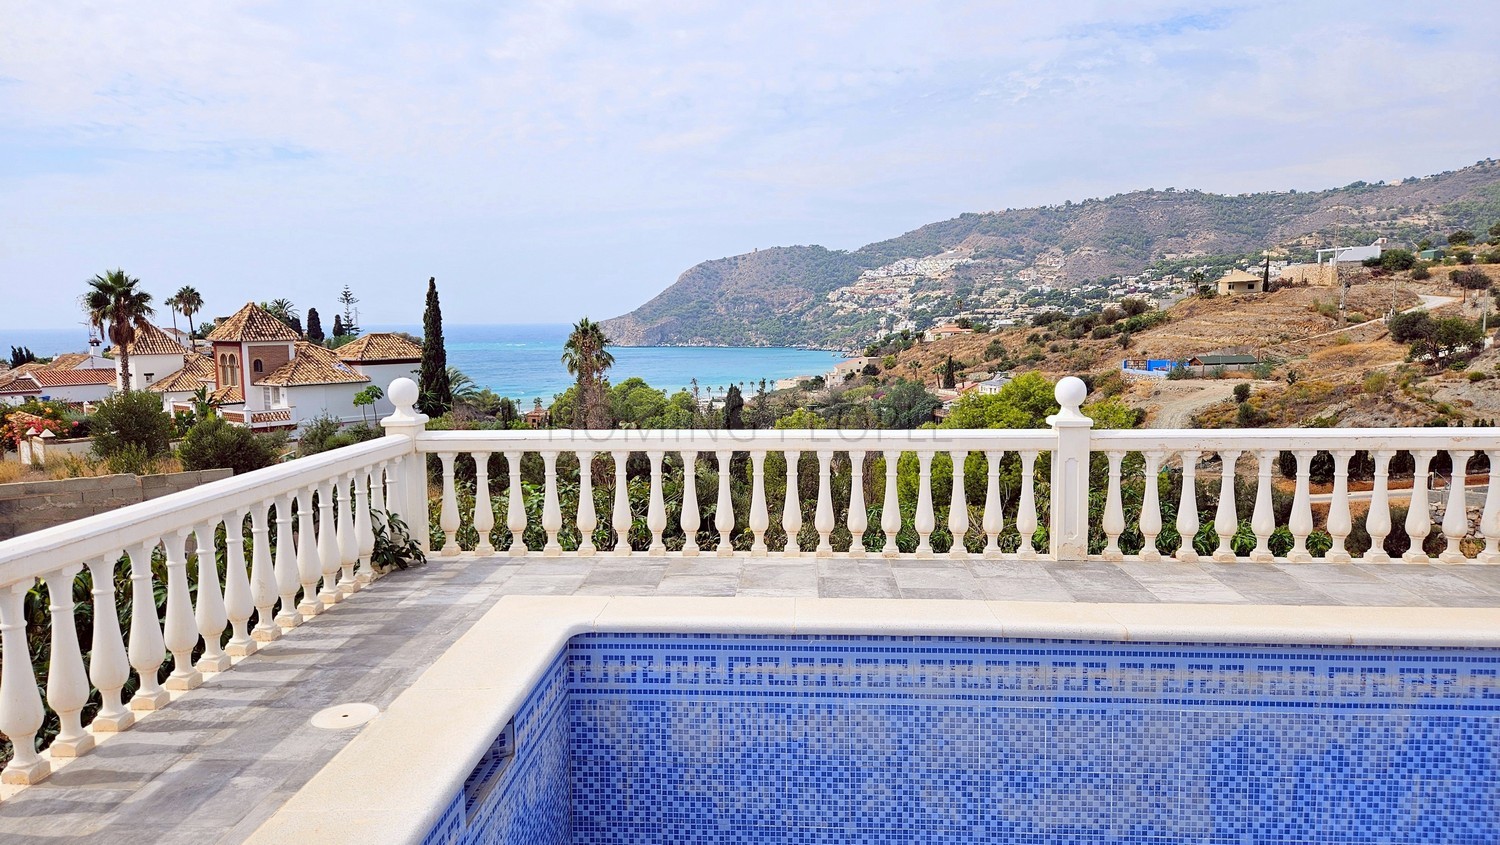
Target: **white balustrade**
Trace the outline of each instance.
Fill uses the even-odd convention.
[[[663,451],[653,450],[647,453],[650,470],[647,524],[651,537],[648,553],[655,555],[665,554],[666,550],[663,535],[667,525],[667,520],[663,493],[662,468],[664,455]]]
[[[918,495],[914,520],[914,527],[918,535],[918,543],[915,551],[917,558],[932,557],[932,549],[930,543],[930,536],[936,526],[933,508],[931,485],[931,469],[932,453],[924,450],[917,453],[918,465]]]
[[[1451,462],[1451,472],[1448,498],[1441,529],[1445,539],[1445,547],[1438,558],[1442,563],[1453,564],[1466,562],[1461,547],[1461,542],[1468,532],[1466,480],[1468,460],[1474,452],[1449,448],[1448,452]]]
[[[683,557],[695,557],[699,551],[696,539],[701,520],[697,498],[696,479],[697,452],[693,450],[686,450],[678,453],[683,461],[682,506],[680,517],[680,526],[684,534]]]
[[[730,492],[732,451],[718,450],[716,454],[718,473],[718,486],[714,524],[718,537],[716,553],[721,556],[729,556],[733,551],[731,535],[735,523]]]
[[[1349,500],[1348,478],[1349,462],[1356,452],[1346,449],[1336,449],[1332,453],[1335,462],[1334,479],[1330,508],[1327,519],[1327,530],[1331,539],[1330,549],[1324,556],[1329,563],[1348,563],[1353,559],[1345,547],[1346,541],[1352,530],[1352,521]]]
[[[968,504],[965,487],[965,465],[968,452],[964,450],[949,450],[949,455],[952,465],[948,527],[952,540],[949,557],[960,559],[968,557],[965,541],[969,526]]]
[[[865,451],[854,450],[849,452],[851,467],[851,491],[846,520],[846,526],[851,536],[849,551],[851,555],[865,553],[864,535],[868,527],[868,514],[863,485]]]
[[[51,745],[52,757],[76,757],[94,746],[94,736],[84,731],[81,721],[81,711],[89,696],[89,683],[75,625],[73,591],[74,579],[82,568],[79,564],[48,572],[44,577],[48,594],[52,624],[46,701],[59,718],[59,730]]]
[[[1118,450],[1113,450],[1107,453],[1107,488],[1105,509],[1103,515],[1102,526],[1106,539],[1106,545],[1102,556],[1107,560],[1122,560],[1124,555],[1119,545],[1119,538],[1126,528],[1122,502],[1121,483],[1121,468],[1125,453]]]
[[[818,491],[814,527],[819,537],[815,555],[819,557],[832,557],[831,533],[835,524],[832,494],[831,466],[834,454],[832,449],[817,450],[818,470]]]
[[[322,575],[322,569],[317,550],[317,537],[314,523],[313,488],[305,487],[297,491],[296,512],[297,516],[296,543],[296,555],[298,578],[303,594],[302,600],[296,609],[304,619],[316,617],[324,608],[318,593],[318,585]]]
[[[273,622],[274,610],[278,593],[278,587],[272,561],[269,537],[268,514],[270,503],[263,501],[252,507],[250,511],[252,540],[250,583],[252,601],[257,615],[257,623],[252,632],[253,639],[261,643],[274,641],[280,637],[280,628]]]
[[[276,625],[284,630],[300,625],[304,618],[298,609],[297,597],[300,581],[300,573],[296,559],[293,526],[293,509],[294,495],[289,493],[276,500],[276,542],[274,573],[277,589],[281,599],[281,611],[275,618]]]
[[[557,452],[542,452],[544,468],[544,503],[542,521],[546,536],[543,552],[547,557],[561,555],[562,548],[558,538],[562,525],[562,518],[557,489]],[[479,500],[482,492],[485,508],[489,507],[488,480],[487,473],[476,473],[475,529],[480,529],[481,517]],[[477,554],[489,554],[493,551],[486,539],[482,546],[475,549]],[[487,462],[488,454],[482,453],[475,456],[477,467],[481,457]],[[492,523],[492,513],[483,522]]]
[[[528,551],[524,536],[527,519],[524,502],[524,493],[521,481],[521,463],[522,451],[509,450],[504,453],[507,466],[509,488],[508,493],[507,526],[512,536],[512,541],[507,551],[512,556],[525,555]]]
[[[337,543],[340,566],[337,588],[340,599],[346,598],[358,590],[360,585],[356,583],[355,567],[359,557],[359,540],[356,534],[354,515],[355,511],[352,488],[355,482],[355,472],[349,472],[337,479],[336,494],[337,520]]]
[[[1213,528],[1219,539],[1219,544],[1211,558],[1217,562],[1234,562],[1237,557],[1231,546],[1231,541],[1238,528],[1238,522],[1235,495],[1235,484],[1238,459],[1241,452],[1233,449],[1219,450],[1221,462],[1221,483]]]
[[[1255,452],[1257,460],[1257,489],[1251,524],[1257,542],[1250,555],[1250,561],[1264,563],[1272,562],[1275,558],[1268,542],[1276,529],[1272,495],[1273,479],[1273,467],[1277,454],[1274,450],[1260,449]]]
[[[616,450],[611,453],[615,463],[614,484],[614,501],[611,525],[616,535],[614,550],[616,556],[628,556],[632,551],[629,533],[633,523],[633,517],[630,507],[628,487],[627,464],[630,452],[626,450]],[[513,484],[513,491],[518,492],[518,484]]]
[[[220,590],[214,538],[217,523],[202,523],[196,528],[197,596],[195,619],[198,633],[204,642],[204,653],[194,667],[201,674],[222,672],[232,664],[229,656],[223,651],[220,640],[228,619],[224,598]]]
[[[982,553],[987,557],[998,557],[1000,553],[998,539],[1004,528],[1004,519],[1003,504],[1001,500],[999,476],[1001,459],[1004,453],[999,451],[989,451],[985,453],[986,459],[986,492],[982,526],[986,539],[985,546]]]
[[[249,628],[249,620],[255,610],[247,565],[244,556],[244,522],[248,514],[247,509],[238,509],[225,522],[226,563],[224,601],[227,619],[231,629],[231,636],[224,648],[229,657],[242,657],[253,653],[259,648]]]
[[[1418,449],[1411,452],[1414,462],[1413,483],[1405,527],[1410,541],[1410,546],[1403,556],[1403,560],[1412,563],[1426,563],[1430,562],[1424,550],[1424,543],[1432,528],[1428,488],[1430,460],[1436,455],[1436,449]]]
[[[898,485],[898,468],[901,452],[900,448],[884,450],[886,469],[881,525],[885,538],[882,554],[886,557],[895,557],[899,552],[897,537],[902,523],[897,489]]]
[[[575,522],[580,534],[580,541],[578,551],[580,555],[589,556],[595,554],[597,550],[593,538],[598,523],[595,508],[592,484],[592,464],[594,453],[590,451],[579,451],[578,456],[580,471],[580,490]]]
[[[0,775],[0,782],[15,784],[30,784],[45,778],[50,772],[50,763],[38,755],[34,747],[35,737],[45,718],[45,711],[37,689],[26,635],[25,597],[31,586],[31,579],[0,587],[0,646],[7,658],[0,662],[0,732],[12,741],[13,757]]]
[[[1366,530],[1370,538],[1370,546],[1360,560],[1365,563],[1389,563],[1391,558],[1384,548],[1384,541],[1392,529],[1392,523],[1389,508],[1388,481],[1388,473],[1390,461],[1396,454],[1393,449],[1377,449],[1371,453],[1374,461],[1372,488],[1370,504],[1366,519]]]
[[[97,733],[122,731],[134,723],[134,714],[122,702],[122,690],[129,678],[130,665],[120,629],[115,584],[115,571],[124,551],[119,550],[87,562],[91,576],[94,614],[89,675],[91,682],[100,691],[101,705],[90,726]]]
[[[1163,526],[1160,505],[1159,478],[1161,466],[1165,453],[1155,450],[1149,450],[1143,453],[1143,502],[1139,522],[1139,527],[1143,538],[1140,556],[1144,562],[1160,562],[1162,558],[1156,542]]]
[[[799,486],[798,463],[800,452],[794,450],[785,452],[786,466],[786,486],[782,522],[786,538],[783,554],[789,557],[799,556],[800,552],[798,537],[803,522],[799,498]]]

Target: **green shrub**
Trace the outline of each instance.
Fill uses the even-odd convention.
[[[340,435],[341,421],[327,414],[310,419],[303,427],[298,440],[298,455],[305,457],[352,443],[351,439],[335,440]]]
[[[172,417],[163,411],[161,396],[147,391],[126,391],[112,396],[102,401],[92,415],[93,452],[107,463],[131,449],[130,455],[121,458],[121,465],[141,465],[169,453],[171,439],[175,432]]]
[[[1251,393],[1251,385],[1247,383],[1236,384],[1233,390],[1233,397],[1235,402],[1240,403],[1244,403],[1248,401]]]
[[[230,424],[219,417],[213,416],[198,422],[188,431],[177,453],[185,470],[228,468],[239,474],[270,466],[277,462],[284,438],[280,436],[257,434],[244,427]]]
[[[1411,278],[1419,281],[1431,278],[1430,264],[1426,262],[1421,262],[1412,269]]]
[[[1476,371],[1472,371],[1468,373],[1467,377],[1470,382],[1477,382],[1486,380],[1490,377],[1487,373]]]

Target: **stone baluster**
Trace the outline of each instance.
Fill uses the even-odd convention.
[[[128,654],[131,666],[136,670],[140,683],[129,704],[132,711],[155,711],[169,702],[169,695],[158,680],[159,669],[164,659],[166,648],[156,606],[153,585],[152,559],[156,541],[141,544],[131,555],[130,566],[131,590],[131,615]]]
[[[998,536],[1004,531],[1003,507],[1000,496],[999,477],[1000,464],[1004,453],[1000,451],[989,451],[985,453],[986,463],[986,493],[984,510],[981,525],[986,537],[986,542],[982,555],[992,558],[999,556]]]
[[[489,535],[495,528],[495,505],[489,501],[489,452],[474,452],[474,530],[478,535],[478,540],[474,544],[474,557],[489,557],[495,553],[495,540],[490,539]],[[562,517],[558,515],[558,525],[562,525]],[[553,452],[552,459],[556,462],[556,456]]]
[[[164,624],[164,642],[174,659],[174,668],[164,684],[168,690],[181,691],[194,689],[202,683],[202,674],[193,667],[191,656],[199,638],[190,593],[184,547],[188,528],[166,535],[163,539],[166,555],[167,585],[167,601]]]
[[[1403,556],[1403,560],[1410,563],[1429,563],[1430,561],[1424,549],[1424,543],[1432,528],[1428,487],[1428,476],[1431,459],[1436,455],[1436,450],[1413,450],[1411,454],[1414,462],[1413,486],[1405,527],[1410,540],[1410,546]]]
[[[1196,488],[1196,476],[1197,462],[1201,454],[1197,451],[1185,451],[1180,454],[1182,465],[1182,476],[1178,510],[1175,524],[1180,537],[1180,544],[1174,555],[1179,562],[1197,562],[1200,558],[1194,546],[1194,541],[1200,528],[1200,522],[1197,505]]]
[[[803,523],[799,497],[799,483],[798,462],[800,454],[798,451],[785,451],[787,470],[783,514],[783,526],[786,536],[784,554],[788,556],[797,556],[801,553],[798,536]]]
[[[750,452],[752,468],[752,498],[748,526],[752,533],[751,555],[755,557],[767,557],[768,551],[765,536],[770,525],[765,486],[765,462],[768,452],[757,449]]]
[[[504,454],[508,472],[507,527],[511,534],[512,540],[507,552],[510,556],[525,556],[529,550],[524,538],[524,534],[527,526],[527,519],[521,475],[521,461],[523,453],[519,451],[506,451]]]
[[[818,461],[818,490],[814,521],[814,527],[820,537],[815,552],[816,557],[831,557],[833,553],[831,535],[835,522],[832,494],[831,469],[833,450],[818,450],[816,453]]]
[[[1467,501],[1467,463],[1473,452],[1469,450],[1448,449],[1451,462],[1451,475],[1447,503],[1441,529],[1445,539],[1445,546],[1438,559],[1441,563],[1452,564],[1464,563],[1466,559],[1461,548],[1461,542],[1468,532]]]
[[[1354,450],[1344,449],[1336,449],[1331,452],[1335,463],[1334,482],[1331,502],[1326,524],[1331,540],[1330,548],[1325,557],[1328,563],[1349,563],[1353,559],[1345,547],[1346,541],[1352,530],[1352,519],[1350,509],[1348,483],[1348,469],[1350,460],[1354,454]]]
[[[269,540],[268,512],[271,502],[262,501],[250,509],[252,543],[250,569],[250,589],[251,599],[257,614],[257,623],[251,633],[253,639],[259,642],[269,642],[280,638],[280,628],[272,621],[278,593]]]
[[[456,535],[461,523],[457,501],[455,477],[456,452],[439,452],[438,457],[441,464],[442,489],[439,525],[444,535],[444,543],[440,551],[443,556],[454,556],[460,554],[461,550]]]
[[[932,556],[932,549],[930,543],[930,536],[936,526],[931,491],[931,464],[933,452],[923,450],[917,452],[918,466],[918,495],[914,520],[914,527],[918,535],[918,543],[915,550],[916,558],[927,558]]]
[[[300,581],[300,571],[293,528],[293,494],[286,494],[276,500],[276,546],[274,558],[274,575],[281,601],[281,608],[274,621],[280,629],[289,629],[295,627],[303,621],[303,616],[298,608],[297,597]]]
[[[13,756],[0,774],[0,782],[8,784],[29,784],[39,782],[51,773],[50,763],[35,751],[35,736],[44,723],[45,711],[38,690],[26,636],[25,597],[33,582],[28,580],[0,588],[0,647],[7,658],[0,662],[0,732],[12,741]]]
[[[298,577],[303,589],[303,598],[297,610],[304,619],[315,617],[325,609],[318,594],[318,584],[321,577],[321,568],[317,552],[317,541],[313,513],[312,488],[302,488],[297,493],[297,510],[298,528],[296,534],[296,554]]]
[[[699,552],[696,536],[701,523],[701,516],[697,499],[696,478],[696,464],[697,452],[693,450],[683,450],[678,453],[683,463],[682,496],[682,508],[680,516],[680,526],[684,534],[684,543],[681,554],[685,557],[697,556]]]
[[[1480,521],[1480,532],[1485,539],[1485,546],[1476,559],[1477,564],[1500,564],[1500,477],[1500,450],[1486,450],[1489,465],[1487,489],[1485,502]]]
[[[615,541],[614,554],[620,556],[629,556],[632,552],[629,534],[633,521],[629,500],[627,466],[629,451],[612,451],[615,464],[614,485],[614,500],[612,518],[612,526],[617,536]]]
[[[1212,556],[1213,561],[1226,563],[1235,562],[1237,557],[1231,546],[1231,540],[1238,527],[1238,519],[1236,509],[1234,484],[1238,459],[1241,454],[1240,450],[1221,450],[1219,454],[1221,461],[1221,480],[1218,503],[1214,523],[1214,529],[1219,538],[1219,544]]]
[[[727,556],[733,554],[732,534],[735,523],[730,487],[733,451],[716,451],[716,456],[718,471],[718,486],[716,502],[716,510],[714,523],[718,538],[716,554],[720,556]]]
[[[579,464],[580,486],[577,512],[575,516],[575,524],[580,534],[578,556],[594,556],[598,550],[594,542],[593,535],[598,524],[593,494],[592,477],[592,464],[594,453],[590,451],[579,451],[577,455]]]
[[[1121,496],[1121,466],[1125,453],[1118,450],[1113,450],[1106,453],[1108,467],[1106,501],[1101,527],[1106,537],[1106,548],[1102,551],[1105,560],[1122,560],[1124,556],[1118,541],[1125,528],[1125,521]]]
[[[563,524],[563,520],[559,502],[557,468],[558,452],[549,450],[541,453],[544,471],[544,495],[542,519],[542,526],[546,535],[546,539],[543,549],[543,555],[549,557],[561,556],[562,547],[558,537]],[[478,515],[476,503],[476,527]]]
[[[949,454],[953,469],[951,478],[950,501],[947,525],[952,537],[952,543],[949,553],[951,557],[960,559],[969,557],[965,542],[969,526],[968,504],[965,486],[965,468],[968,452],[964,450],[951,450]]]
[[[123,552],[116,551],[101,558],[88,563],[92,581],[93,617],[89,679],[100,692],[101,704],[90,726],[97,733],[122,731],[134,722],[134,714],[122,703],[122,690],[129,677],[130,668],[119,622],[114,575]]]
[[[846,525],[851,537],[848,555],[865,555],[864,535],[869,525],[866,500],[863,487],[864,451],[848,451],[851,467],[851,489],[846,521]]]
[[[240,507],[225,522],[226,561],[224,603],[228,623],[231,627],[231,636],[225,647],[226,654],[231,657],[240,657],[252,654],[257,650],[257,645],[249,629],[249,620],[255,610],[246,562],[244,558],[244,523],[248,510]]]
[[[205,644],[204,652],[195,666],[198,672],[206,674],[225,671],[232,664],[229,656],[224,652],[220,640],[228,621],[226,603],[220,589],[215,544],[217,521],[196,525],[197,599],[194,617],[197,629]]]
[[[881,528],[886,538],[881,553],[888,558],[896,557],[899,553],[897,538],[902,522],[897,491],[898,481],[898,468],[901,451],[897,449],[885,449],[884,453],[886,472],[881,521]]]
[[[1018,556],[1023,559],[1031,559],[1037,557],[1033,539],[1038,526],[1038,520],[1035,499],[1035,463],[1039,453],[1029,450],[1020,452],[1021,466],[1020,494],[1016,524],[1019,537]]]
[[[336,584],[341,566],[340,553],[337,538],[337,518],[335,512],[333,490],[335,485],[331,479],[317,483],[317,501],[319,511],[317,553],[322,579],[322,589],[318,596],[325,608],[330,608],[343,598]]]
[[[376,506],[371,496],[378,495],[381,484],[379,467],[372,470],[367,468],[357,474],[354,488],[355,530],[357,536],[359,565],[354,582],[361,588],[371,583],[376,576],[371,558],[374,548],[374,536],[372,511]],[[482,535],[480,540],[488,540]]]
[[[355,526],[355,508],[352,489],[355,483],[356,473],[352,471],[346,473],[337,480],[337,543],[340,565],[338,591],[341,597],[347,597],[358,590],[360,585],[356,583],[355,567],[359,559],[359,542]]]
[[[1274,561],[1274,555],[1269,546],[1269,540],[1275,530],[1275,518],[1272,498],[1273,466],[1278,452],[1270,449],[1257,449],[1255,453],[1257,461],[1257,490],[1251,524],[1257,543],[1250,555],[1251,562],[1268,563]]]
[[[54,758],[79,756],[94,746],[94,737],[82,728],[81,712],[89,697],[90,687],[74,621],[73,585],[82,565],[74,564],[42,576],[47,587],[51,620],[50,628],[51,638],[46,693],[46,702],[58,716],[59,730],[51,746],[51,753]]]
[[[1301,449],[1293,451],[1297,464],[1297,473],[1294,497],[1288,527],[1293,537],[1294,542],[1287,559],[1291,563],[1307,563],[1312,561],[1312,557],[1307,548],[1307,539],[1314,527],[1311,511],[1310,498],[1310,481],[1311,463],[1318,450]]]
[[[1395,450],[1384,449],[1373,451],[1374,462],[1373,487],[1370,505],[1366,518],[1366,530],[1370,537],[1370,546],[1361,559],[1361,563],[1389,563],[1391,559],[1383,544],[1392,527],[1389,505],[1388,478],[1389,463],[1395,454]]]
[[[1144,468],[1143,473],[1143,493],[1142,506],[1139,519],[1139,526],[1143,539],[1140,557],[1143,562],[1159,562],[1163,559],[1156,542],[1163,526],[1160,503],[1159,480],[1161,465],[1166,456],[1165,451],[1149,450],[1143,453]]]
[[[647,554],[663,555],[666,551],[663,535],[667,525],[662,479],[664,452],[660,450],[649,450],[647,454],[649,469],[649,486],[647,516],[647,527],[651,534],[651,539]]]

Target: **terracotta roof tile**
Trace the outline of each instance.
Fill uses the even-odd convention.
[[[219,405],[232,405],[244,403],[244,393],[239,385],[218,388],[209,394],[209,399],[212,404]]]
[[[55,356],[52,361],[48,366],[49,369],[60,370],[71,370],[88,361],[90,357],[88,353],[64,353]]]
[[[255,303],[250,302],[233,315],[218,323],[206,339],[213,341],[241,342],[252,341],[295,341],[301,339],[298,333]]]
[[[369,333],[334,350],[339,359],[348,362],[414,361],[419,360],[422,354],[421,346],[395,333]]]
[[[47,368],[46,364],[35,362],[30,362],[17,367],[13,368],[0,374],[0,389],[4,389],[13,383],[23,375],[32,372]]]
[[[128,348],[131,355],[178,355],[183,354],[187,351],[184,346],[164,331],[154,325],[148,324],[143,328],[137,329],[135,336]]]
[[[148,386],[148,390],[159,393],[172,392],[192,392],[206,385],[213,385],[216,379],[215,366],[210,357],[197,353],[188,353],[185,358],[183,367]]]
[[[300,340],[296,345],[294,358],[271,373],[254,382],[255,385],[273,385],[285,386],[339,383],[365,383],[370,379],[354,371],[336,357],[333,352],[321,346]]]
[[[28,377],[43,387],[98,385],[114,385],[118,375],[114,369],[54,370],[43,369],[29,373]]]

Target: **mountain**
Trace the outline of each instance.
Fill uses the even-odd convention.
[[[1341,244],[1367,243],[1384,236],[1394,245],[1409,246],[1426,237],[1441,245],[1447,232],[1463,227],[1481,234],[1500,219],[1500,161],[1486,160],[1456,171],[1380,184],[1359,183],[1317,192],[1270,192],[1229,196],[1193,190],[1145,190],[1053,206],[965,214],[847,252],[815,246],[778,247],[696,264],[656,297],[629,313],[603,322],[612,341],[625,345],[798,345],[841,348],[860,346],[891,326],[893,317],[942,315],[983,298],[989,288],[1043,283],[1056,288],[1142,271],[1164,261],[1190,262],[1194,257],[1252,255],[1274,246],[1297,258],[1330,245],[1336,232]],[[860,307],[866,300],[842,295],[867,270],[898,281],[894,308]],[[913,269],[903,259],[933,259]]]

